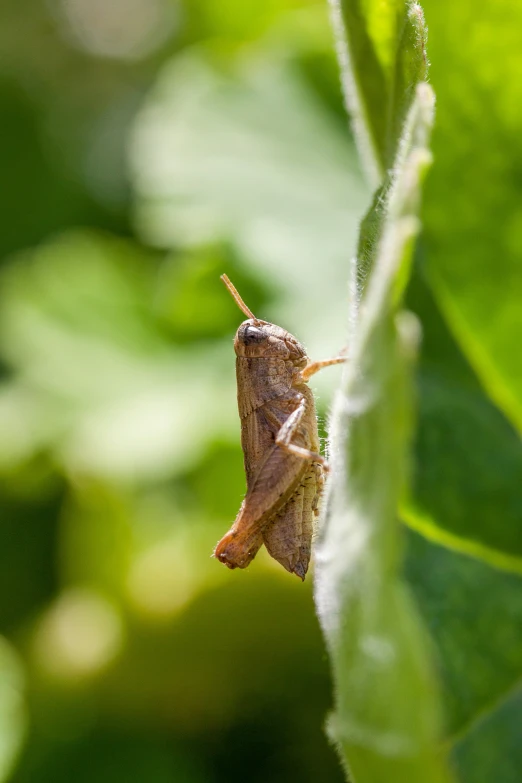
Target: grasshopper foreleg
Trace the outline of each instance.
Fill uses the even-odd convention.
[[[306,401],[303,396],[298,406],[288,417],[285,422],[280,428],[275,440],[276,445],[285,451],[299,457],[304,460],[312,462],[317,462],[321,464],[325,470],[328,470],[326,460],[320,454],[292,443],[292,439],[296,432],[306,411]]]
[[[300,375],[301,380],[306,382],[313,375],[323,368],[348,361],[346,356],[339,356],[331,359],[315,361],[308,364],[301,370]]]

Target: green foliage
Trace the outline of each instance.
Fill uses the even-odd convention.
[[[398,320],[398,312],[407,280],[414,239],[418,229],[417,213],[421,178],[430,158],[427,147],[432,121],[433,95],[418,73],[419,81],[396,148],[400,150],[387,196],[387,206],[378,213],[382,223],[371,239],[377,244],[360,314],[355,312],[349,369],[337,405],[332,434],[334,469],[325,524],[318,549],[316,596],[318,611],[331,655],[336,694],[336,709],[331,721],[331,734],[356,780],[444,781],[449,779],[437,745],[439,716],[433,677],[428,661],[427,646],[399,576],[397,507],[405,481],[405,459],[410,437],[412,410],[410,364],[416,351],[416,325],[411,316]]]
[[[433,68],[433,83],[440,96],[440,108],[433,150],[441,161],[429,182],[425,212],[426,240],[434,249],[427,259],[427,273],[438,303],[457,341],[490,398],[520,432],[522,425],[522,383],[519,360],[520,304],[522,293],[522,267],[520,263],[520,245],[522,226],[519,207],[521,99],[522,56],[517,32],[522,20],[521,7],[506,0],[476,9],[472,2],[461,2],[451,6],[445,19],[435,14],[431,25],[432,57],[439,59],[452,74],[451,84],[447,83],[440,70]],[[453,48],[452,41],[467,36],[468,45],[462,49]],[[442,25],[452,30],[451,36],[439,34]],[[481,52],[486,39],[488,48],[487,57]],[[425,6],[429,14],[431,4]]]
[[[416,84],[425,79],[427,74],[426,31],[421,7],[416,3],[407,3],[402,0],[389,0],[385,3],[333,0],[334,19],[341,55],[343,86],[362,155],[371,171],[381,178],[395,162],[403,127],[413,96]]]
[[[470,337],[470,322],[465,326],[467,299],[476,312],[487,289],[468,246],[451,245],[455,230],[469,236],[457,216],[457,192],[447,186],[461,168],[447,148],[460,150],[457,131],[444,124],[462,116],[450,99],[442,108],[445,142],[438,148],[424,211],[428,227],[409,283],[405,256],[411,256],[411,241],[404,237],[404,246],[392,241],[408,211],[400,208],[402,182],[415,189],[418,178],[408,152],[408,126],[398,134],[415,82],[425,77],[425,31],[412,23],[423,24],[417,4],[400,5],[412,24],[410,34],[397,24],[386,69],[382,38],[385,24],[401,16],[390,1],[381,28],[375,28],[372,3],[363,8],[347,0],[341,4],[349,56],[340,58],[363,154],[372,149],[375,166],[384,179],[362,224],[354,277],[360,284],[361,308],[353,313],[352,362],[337,403],[331,450],[339,463],[332,482],[327,517],[318,554],[316,601],[331,655],[336,691],[336,707],[331,731],[356,781],[446,779],[438,746],[437,693],[426,685],[430,665],[438,667],[445,718],[445,751],[451,750],[456,771],[461,781],[514,780],[519,750],[509,736],[509,720],[515,720],[520,700],[516,697],[522,663],[520,632],[520,543],[522,452],[520,441],[503,415],[515,412],[507,390],[495,382],[500,373],[489,364],[487,381],[484,376],[488,340],[482,338],[486,326],[501,341],[500,331],[483,312],[479,329]],[[400,353],[400,334],[393,331],[393,316],[406,286],[406,301],[423,323],[423,342],[418,374],[418,423],[413,443],[400,425],[405,413],[412,418],[412,397],[400,397],[398,379],[407,380]],[[409,533],[405,572],[432,637],[435,654],[425,645],[415,614],[403,598],[396,516],[400,512],[406,522],[426,538]],[[515,284],[498,307],[512,341],[518,282],[506,271]],[[404,493],[404,472],[399,469],[409,448],[413,456],[410,488]],[[390,96],[403,96],[403,106],[384,113],[381,106],[390,106]],[[468,216],[476,218],[474,190],[467,191]],[[392,170],[386,150],[399,150]],[[404,69],[392,62],[408,63],[409,75],[404,83]],[[428,230],[432,213],[438,220],[436,231]],[[470,182],[458,175],[460,185],[469,189]],[[487,260],[489,276],[497,268]],[[418,206],[409,203],[412,218]],[[394,284],[400,293],[391,298]],[[448,194],[442,197],[442,179]]]

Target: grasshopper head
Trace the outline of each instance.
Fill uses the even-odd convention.
[[[271,323],[257,319],[244,302],[236,289],[226,275],[222,275],[221,278],[239,307],[248,319],[241,324],[236,334],[234,344],[236,355],[240,357],[259,358],[277,357],[283,359],[288,359],[294,362],[299,366],[307,361],[306,353],[302,345],[287,331]]]
[[[242,357],[254,357],[263,358],[276,357],[295,361],[306,360],[306,353],[303,347],[289,332],[274,324],[256,319],[248,319],[241,324],[236,333],[234,344],[236,355]]]

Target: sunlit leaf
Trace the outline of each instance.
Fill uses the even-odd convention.
[[[413,98],[416,84],[427,76],[426,31],[422,9],[417,3],[392,0],[363,2],[359,0],[331,0],[335,31],[338,41],[344,90],[354,130],[362,157],[371,175],[379,182],[395,161],[404,122]]]
[[[491,398],[520,431],[522,427],[522,375],[520,371],[520,341],[522,288],[520,186],[521,167],[520,140],[522,129],[522,53],[519,32],[522,21],[522,6],[509,0],[477,5],[469,0],[443,5],[427,0],[426,12],[430,20],[431,57],[442,66],[433,69],[433,83],[438,93],[438,121],[433,142],[437,164],[428,184],[425,211],[428,274],[439,304],[460,346]]]
[[[399,282],[403,285],[418,224],[416,219],[422,174],[430,158],[426,147],[432,120],[433,97],[428,85],[420,84],[403,134],[401,159],[397,167],[376,258],[351,344],[351,360],[338,401],[332,441],[337,463],[332,481],[325,524],[318,549],[316,596],[318,610],[332,661],[336,696],[331,731],[347,767],[358,781],[386,781],[393,777],[405,781],[446,781],[450,779],[437,743],[440,729],[437,694],[426,640],[400,578],[399,537],[396,509],[405,481],[405,463],[412,419],[410,366],[415,348],[415,325],[408,319],[397,322],[397,308],[401,300]]]

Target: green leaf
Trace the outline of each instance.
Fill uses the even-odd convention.
[[[400,157],[396,166],[375,261],[351,344],[351,360],[337,405],[332,432],[333,467],[327,515],[317,552],[316,603],[331,657],[336,694],[335,712],[330,724],[331,733],[356,781],[447,781],[450,777],[437,744],[440,729],[437,694],[425,637],[400,578],[400,531],[395,514],[406,476],[406,458],[412,424],[411,367],[416,341],[416,323],[398,313],[418,225],[417,213],[422,175],[429,160],[427,141],[432,119],[433,97],[429,86],[420,84],[403,132]]]
[[[417,375],[419,422],[412,445],[412,485],[400,499],[403,519],[424,537],[409,533],[406,574],[435,646],[447,727],[447,746],[462,783],[517,779],[517,744],[508,723],[521,713],[517,689],[521,675],[520,604],[522,492],[522,446],[514,427],[520,427],[520,375],[516,361],[518,333],[516,323],[522,279],[514,264],[515,243],[508,244],[518,234],[517,201],[508,173],[513,170],[520,104],[507,98],[513,91],[509,73],[520,54],[504,44],[515,24],[512,7],[476,9],[469,3],[428,8],[432,37],[436,34],[434,82],[445,105],[435,133],[435,167],[429,181],[425,213],[430,224],[410,282],[406,264],[396,273],[396,301],[407,287],[407,303],[419,317],[423,327],[422,355]],[[337,542],[337,577],[342,573],[341,551],[345,556],[346,597],[340,581],[323,602],[338,692],[336,725],[342,730],[342,709],[348,716],[343,748],[357,780],[371,779],[371,759],[358,757],[351,746],[355,698],[369,663],[362,659],[357,673],[354,637],[362,632],[366,595],[374,586],[368,572],[374,566],[374,581],[385,579],[369,558],[370,514],[365,517],[367,535],[356,538],[361,512],[358,454],[371,453],[375,495],[399,479],[389,449],[389,474],[379,474],[377,455],[384,453],[393,437],[392,386],[379,399],[389,416],[387,433],[383,428],[380,446],[370,453],[371,429],[359,438],[363,394],[353,394],[378,377],[377,369],[357,348],[371,305],[372,286],[379,271],[399,163],[391,169],[387,153],[400,136],[401,112],[390,93],[408,103],[408,84],[426,65],[422,16],[417,15],[417,36],[406,24],[401,38],[385,13],[383,25],[395,30],[397,71],[391,79],[381,44],[371,36],[372,2],[363,4],[340,3],[347,32],[348,103],[355,111],[354,125],[363,152],[371,150],[381,184],[361,225],[356,276],[361,296],[360,315],[352,317],[360,388],[348,374],[348,399],[341,398],[346,422],[338,412],[338,436],[348,449],[344,497],[340,476],[334,478],[325,536]],[[331,641],[332,616],[343,611],[339,634]],[[481,48],[488,41],[496,57],[484,57]],[[493,141],[495,133],[514,142],[511,146]],[[397,462],[407,443],[395,441]],[[347,542],[343,551],[342,522],[344,513]],[[319,574],[323,580],[330,576],[323,562]],[[331,547],[329,569],[336,560],[335,546]],[[427,779],[424,769],[410,779]],[[386,361],[396,358],[389,344]],[[337,523],[339,527],[337,540],[330,530]],[[419,697],[419,714],[428,704]],[[391,588],[387,605],[394,611]],[[484,116],[483,105],[496,106]],[[412,698],[406,690],[396,700]],[[393,769],[388,762],[386,773],[393,779]],[[447,68],[458,78],[447,79]],[[410,20],[417,7],[409,5]],[[470,47],[461,45],[472,36]]]
[[[520,626],[522,564],[520,526],[522,499],[520,477],[522,470],[522,444],[510,421],[492,404],[445,322],[421,273],[424,265],[420,263],[408,292],[408,304],[422,316],[424,336],[419,378],[419,418],[411,498],[402,509],[406,523],[426,537],[408,535],[406,573],[436,648],[442,685],[448,738],[446,743],[462,783],[476,783],[487,780],[510,781],[518,779],[520,766],[519,742],[514,739],[508,720],[517,721],[519,706],[515,691],[522,675]]]
[[[341,50],[340,59],[346,99],[359,149],[370,173],[382,180],[374,195],[370,208],[361,222],[357,254],[357,280],[364,294],[365,285],[373,267],[388,206],[388,200],[394,175],[393,166],[400,162],[399,143],[407,113],[410,108],[417,84],[426,78],[428,64],[425,46],[427,34],[422,10],[417,3],[406,4],[392,0],[386,3],[367,3],[363,12],[362,5],[355,2],[334,3],[334,14]]]
[[[427,76],[426,31],[421,7],[413,2],[408,4],[401,0],[370,1],[354,0],[331,0],[340,56],[345,96],[362,157],[372,175],[380,181],[388,168],[394,164],[405,119],[414,97],[416,85]]]
[[[522,722],[522,694],[519,687],[499,703],[495,711],[482,716],[470,730],[455,746],[453,753],[454,764],[462,779],[469,783],[483,783],[484,781],[497,780],[503,783],[519,783],[522,760],[522,747],[520,741],[520,726]]]
[[[471,553],[494,565],[522,572],[522,538],[520,534],[520,520],[522,516],[522,495],[519,478],[522,474],[522,442],[511,424],[486,395],[473,370],[467,362],[440,312],[422,273],[422,260],[420,256],[407,293],[407,304],[422,320],[423,330],[422,353],[418,376],[419,411],[411,491],[411,496],[402,510],[407,523],[430,538],[463,552]]]
[[[473,551],[494,564],[502,563],[522,573],[522,544],[519,525],[522,514],[522,497],[518,486],[522,472],[522,448],[519,440],[509,423],[484,395],[448,382],[433,372],[421,369],[419,377],[419,426],[416,439],[416,458],[408,520],[431,526],[434,519],[442,537],[445,531],[458,538],[464,551]]]
[[[417,604],[431,632],[443,688],[446,711],[446,731],[449,744],[459,743],[464,735],[485,715],[494,712],[501,701],[511,692],[517,689],[520,681],[522,638],[522,576],[491,567],[480,559],[454,551],[445,546],[434,546],[422,536],[409,530],[407,537],[406,577],[414,587]]]
[[[509,0],[479,4],[466,0],[456,3],[428,0],[425,6],[430,25],[431,56],[438,65],[433,68],[432,78],[438,97],[438,121],[433,140],[434,155],[437,162],[427,187],[424,213],[427,266],[430,284],[449,326],[488,394],[520,432],[522,428],[522,374],[520,370],[520,303],[522,299],[522,216],[520,206],[520,138],[522,130],[522,51],[519,32],[522,24],[522,6]]]
[[[407,536],[406,576],[414,589],[418,607],[431,633],[446,707],[447,747],[451,752],[462,782],[469,783],[491,780],[506,782],[518,780],[521,760],[520,731],[521,701],[520,697],[522,633],[522,579],[520,574],[511,574],[492,567],[482,560],[453,551],[443,546],[434,546],[421,536],[411,532]]]

